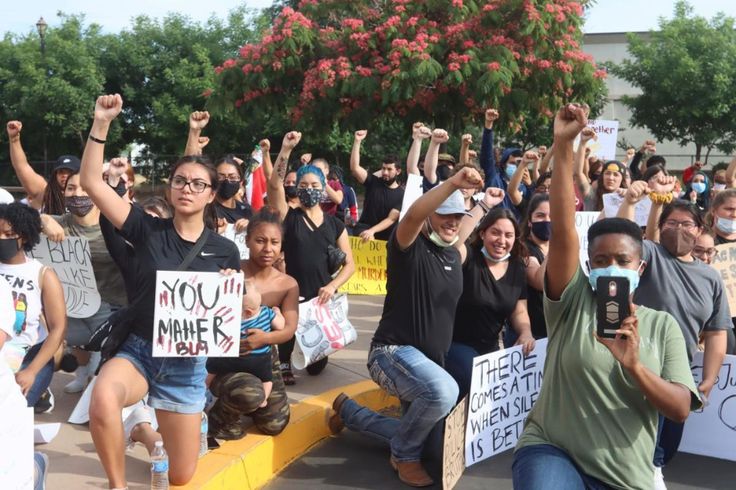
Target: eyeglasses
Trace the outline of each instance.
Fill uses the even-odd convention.
[[[182,190],[188,185],[191,191],[195,193],[202,193],[209,187],[213,186],[201,180],[197,180],[187,181],[184,177],[176,176],[171,179],[170,186],[171,188],[177,190]]]
[[[676,227],[682,226],[683,229],[688,230],[692,230],[697,226],[695,222],[691,221],[679,221],[671,219],[663,221],[663,227],[674,228],[678,228]]]
[[[699,247],[695,247],[692,251],[693,255],[700,256],[708,256],[712,257],[716,255],[717,251],[715,248],[707,248],[709,249]]]

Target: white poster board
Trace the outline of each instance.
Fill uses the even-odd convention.
[[[249,257],[249,250],[245,243],[246,237],[246,233],[244,232],[237,233],[235,229],[235,225],[231,223],[228,223],[222,235],[223,236],[234,242],[237,247],[240,254],[240,260],[247,260]]]
[[[52,241],[42,234],[40,242],[28,255],[55,270],[61,282],[66,303],[67,315],[73,318],[87,318],[93,315],[99,310],[101,302],[91,261],[91,254],[88,240],[83,237],[69,237],[58,243]]]
[[[616,160],[616,154],[617,135],[619,126],[619,121],[611,120],[589,120],[587,126],[595,131],[597,135],[597,139],[588,141],[587,146],[590,150],[590,154],[598,157],[604,160]],[[574,149],[576,152],[580,141],[579,134],[574,141]]]
[[[407,177],[400,215],[400,221],[404,216],[413,203],[423,194],[423,177],[415,174],[408,174]]]
[[[536,341],[535,349],[527,356],[523,355],[521,346],[509,348],[474,358],[471,386],[468,401],[468,414],[465,438],[465,463],[466,467],[512,448],[515,446],[522,432],[525,419],[538,397],[541,389],[543,372],[546,356],[547,338]]]
[[[154,316],[153,357],[237,357],[239,353],[243,287],[243,274],[226,276],[216,272],[157,271]]]
[[[341,349],[354,342],[357,338],[357,333],[348,318],[348,298],[346,294],[339,294],[334,296],[325,304],[320,304],[316,298],[299,304],[299,316],[297,329],[295,334],[296,344],[292,354],[292,364],[297,369],[303,369],[307,366]]]
[[[596,222],[600,215],[600,212],[583,211],[575,213],[575,225],[579,240],[579,244],[580,248],[579,253],[579,258],[583,271],[587,274],[588,248],[588,240],[587,236],[588,230],[592,224]]]
[[[734,461],[736,461],[736,355],[727,355],[724,360],[716,383],[710,394],[709,403],[706,407],[690,414],[685,424],[680,450],[684,452]],[[692,370],[696,386],[702,381],[703,361],[703,353],[699,352],[694,355]]]
[[[602,198],[604,209],[605,218],[612,218],[616,216],[625,198],[616,193],[602,194]],[[649,197],[645,197],[635,205],[635,215],[634,220],[640,227],[646,227],[652,204]]]
[[[26,400],[9,369],[0,357],[0,415],[0,434],[2,438],[0,445],[0,483],[3,490],[30,490],[34,489],[33,470],[34,413],[32,408],[27,407]]]

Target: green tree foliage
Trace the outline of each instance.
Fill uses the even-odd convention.
[[[734,28],[734,19],[720,14],[710,20],[694,16],[692,8],[683,0],[675,5],[674,16],[671,20],[660,19],[659,32],[652,32],[645,38],[632,34],[628,36],[631,59],[611,67],[611,72],[642,90],[642,95],[626,97],[622,100],[632,111],[631,121],[635,126],[647,128],[658,140],[676,140],[682,145],[694,144],[696,148],[696,159],[700,159],[703,149],[709,151],[715,147],[727,154],[733,150],[736,133],[736,64],[736,32]]]

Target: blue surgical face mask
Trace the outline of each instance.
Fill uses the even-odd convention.
[[[705,192],[706,188],[706,184],[703,182],[695,182],[697,183],[692,183],[691,187],[693,191],[695,191],[697,194],[701,194]]]
[[[518,165],[509,163],[506,165],[505,172],[506,176],[510,179],[516,171],[517,170],[517,166]]]
[[[598,268],[590,270],[589,277],[589,282],[593,290],[596,290],[597,281],[599,277],[609,276],[614,277],[623,277],[629,280],[629,293],[633,294],[639,284],[640,279],[639,270],[641,267],[641,262],[639,268],[635,270],[619,267],[614,265],[604,268]]]
[[[736,233],[736,220],[732,220],[725,218],[717,217],[716,222],[716,227],[722,232],[729,235]]]

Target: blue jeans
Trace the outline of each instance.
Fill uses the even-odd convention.
[[[604,490],[610,488],[600,481],[583,473],[577,466],[566,452],[554,446],[546,444],[541,444],[524,447],[515,451],[512,468],[513,474],[513,490]]]
[[[370,351],[368,359],[368,368],[373,380],[387,392],[399,398],[406,410],[400,419],[384,416],[360,405],[351,399],[343,403],[340,413],[341,418],[349,429],[371,435],[389,444],[393,458],[399,462],[420,461],[425,440],[435,425],[447,415],[455,404],[458,394],[457,384],[444,369],[429,359],[420,351],[413,346],[376,346]]]
[[[41,396],[49,386],[54,372],[54,360],[52,357],[37,374],[32,386],[26,395],[26,399],[29,407],[35,406]],[[40,342],[28,350],[21,364],[21,370],[26,368],[33,361],[44,343]]]
[[[659,420],[656,444],[654,458],[654,466],[659,467],[664,467],[677,454],[684,430],[684,423],[673,422],[660,414]]]
[[[473,348],[465,344],[453,341],[445,359],[445,368],[457,383],[459,388],[459,400],[469,393],[471,383],[473,367],[473,358],[479,356],[479,353]]]

